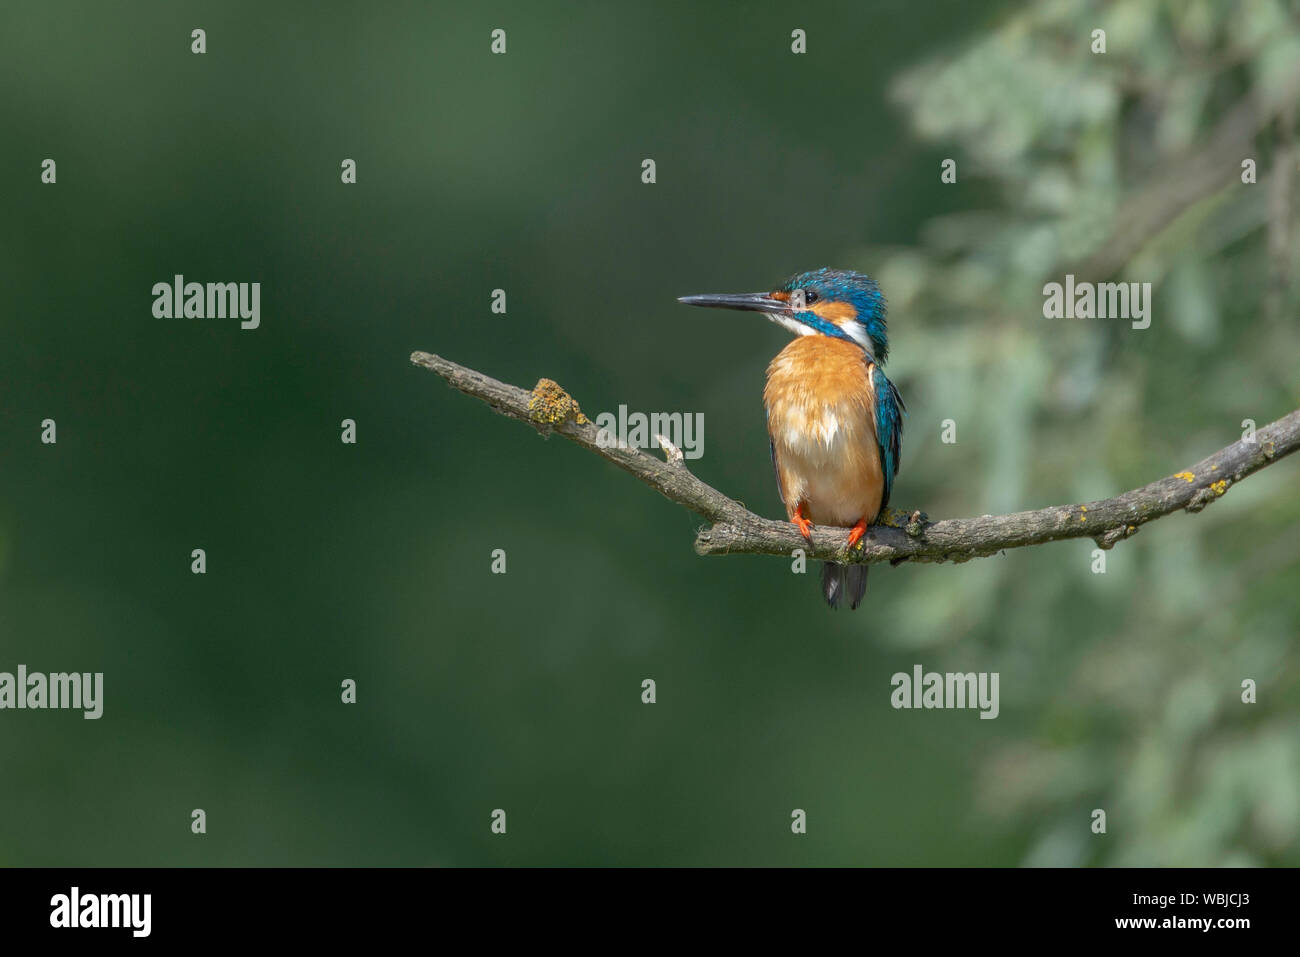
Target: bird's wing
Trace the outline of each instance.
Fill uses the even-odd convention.
[[[781,474],[777,459],[777,454],[774,441],[769,431],[769,442],[772,464],[778,489],[778,493],[783,503],[786,504],[786,493],[782,481]]]
[[[884,484],[881,505],[882,510],[888,505],[893,481],[899,470],[901,454],[902,419],[905,407],[900,395],[877,364],[872,368],[872,383],[875,399],[875,429],[880,452]]]

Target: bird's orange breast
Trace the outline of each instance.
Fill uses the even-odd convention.
[[[875,405],[871,361],[856,344],[823,335],[797,337],[770,363],[764,396],[779,485],[789,518],[801,503],[808,518],[816,524],[850,526],[863,519],[871,523],[879,513],[884,483],[875,428]]]

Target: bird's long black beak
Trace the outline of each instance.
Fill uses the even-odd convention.
[[[711,294],[680,297],[679,302],[694,306],[732,309],[770,313],[789,312],[789,302],[773,298],[769,292],[759,292],[744,294]]]

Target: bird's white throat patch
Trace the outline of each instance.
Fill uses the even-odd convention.
[[[871,361],[875,361],[873,346],[865,325],[858,320],[848,320],[842,324],[840,328],[865,350]]]

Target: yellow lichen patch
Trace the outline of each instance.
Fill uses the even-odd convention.
[[[1174,477],[1183,479],[1189,483],[1192,483],[1195,479],[1195,475],[1189,471],[1183,471],[1174,475]]]
[[[901,528],[906,523],[907,513],[897,509],[886,507],[879,514],[876,520],[876,524],[897,528]]]
[[[1227,481],[1221,480],[1211,483],[1210,487],[1216,495],[1221,496],[1225,493],[1228,485]]]
[[[529,400],[528,408],[530,417],[536,422],[554,426],[563,422],[572,416],[581,421],[585,420],[578,405],[560,385],[552,380],[543,378],[538,381]]]
[[[1087,518],[1086,511],[1087,513],[1087,506],[1080,506],[1081,515],[1080,516],[1080,522],[1086,522]]]

